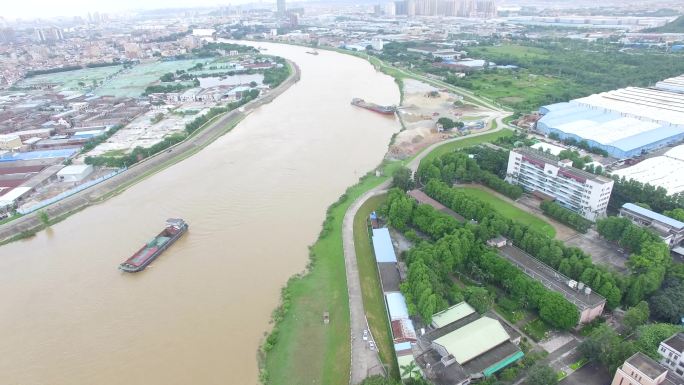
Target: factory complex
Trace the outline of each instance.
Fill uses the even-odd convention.
[[[537,130],[547,135],[556,135],[561,139],[573,139],[577,141],[586,141],[589,145],[606,151],[610,156],[620,159],[632,158],[655,149],[676,144],[684,139],[684,75],[659,82],[652,88],[630,87],[596,94],[566,102],[543,106],[540,110],[542,117],[537,123]]]
[[[684,192],[684,174],[680,171],[684,169],[684,145],[679,145],[669,150],[662,155],[646,159],[632,166],[625,168],[613,171],[612,174],[660,187],[665,188],[669,194]]]

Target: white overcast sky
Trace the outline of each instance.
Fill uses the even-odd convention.
[[[0,16],[10,20],[18,18],[26,19],[51,17],[56,16],[83,16],[90,12],[110,13],[138,9],[153,9],[183,7],[220,6],[250,2],[250,0],[154,0],[3,0],[0,9]],[[264,0],[264,3],[276,2],[275,0],[269,1]]]

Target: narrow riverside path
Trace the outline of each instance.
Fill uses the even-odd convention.
[[[366,341],[362,340],[363,330],[367,328],[363,301],[354,243],[353,224],[355,216],[362,205],[371,197],[385,193],[391,185],[391,178],[368,191],[353,202],[345,214],[342,229],[344,258],[349,299],[351,334],[351,363],[350,384],[354,385],[359,383],[365,378],[371,375],[384,373],[377,351],[370,350]],[[426,148],[407,164],[408,168],[415,172],[423,158],[436,148],[444,144],[497,132],[507,128],[500,116],[497,120],[497,128],[468,136],[454,138],[434,144]]]

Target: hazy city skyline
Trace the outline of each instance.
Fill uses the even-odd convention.
[[[231,0],[231,2],[215,0],[151,0],[143,2],[132,0],[121,0],[116,2],[97,0],[93,1],[83,0],[67,0],[60,2],[47,2],[43,0],[28,0],[11,4],[4,10],[1,16],[8,20],[18,19],[16,18],[27,19],[72,16],[83,16],[90,12],[98,12],[102,13],[113,12],[121,12],[144,9],[165,9],[179,7],[227,6],[234,4],[241,4],[252,2],[251,0]],[[264,1],[264,3],[272,3],[275,7],[275,1]]]

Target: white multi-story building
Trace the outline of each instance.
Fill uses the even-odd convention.
[[[680,332],[661,342],[658,351],[661,357],[661,363],[679,378],[684,379],[684,333]]]
[[[606,210],[614,182],[608,178],[577,169],[572,167],[572,160],[562,160],[552,155],[529,148],[520,148],[511,151],[509,157],[506,180],[511,183],[521,185],[525,190],[544,197],[550,197],[563,206],[581,215],[588,220],[594,221],[606,215]]]

